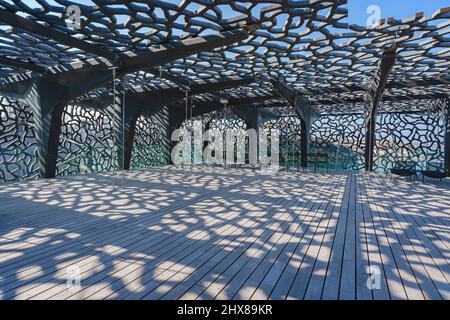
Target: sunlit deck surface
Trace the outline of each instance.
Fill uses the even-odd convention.
[[[413,182],[397,179],[390,182],[384,175],[349,172],[281,172],[275,176],[264,175],[250,169],[193,168],[191,176],[185,177],[181,169],[166,168],[126,172],[123,189],[119,178],[115,183],[120,186],[114,191],[111,175],[77,176],[4,185],[0,185],[0,299],[288,299],[450,299],[450,183],[446,181]],[[368,266],[381,271],[379,290],[368,290]],[[81,288],[67,287],[67,276],[77,268],[81,273]]]

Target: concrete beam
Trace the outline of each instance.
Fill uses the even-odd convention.
[[[225,107],[220,98],[210,99],[199,101],[195,101],[192,107],[192,118],[198,117],[215,111],[222,111]],[[179,128],[186,119],[185,112],[186,114],[186,105],[183,103],[175,103],[169,107],[169,131],[170,133]],[[273,99],[277,97],[272,94],[262,96],[254,95],[253,94],[248,96],[234,97],[228,98],[228,106],[232,108],[235,107],[248,105],[254,103],[262,102]],[[191,105],[189,102],[188,109],[189,117]]]
[[[247,85],[253,83],[254,79],[250,77],[244,77],[234,76],[232,77],[228,77],[224,79],[220,80],[216,80],[206,81],[202,83],[195,84],[190,86],[190,94],[198,94],[210,92],[216,92]]]
[[[274,94],[270,93],[267,95],[252,95],[237,97],[232,97],[228,98],[228,105],[230,108],[254,104],[270,100],[279,97]],[[195,117],[201,116],[208,113],[216,111],[221,111],[224,109],[224,105],[218,97],[217,99],[198,101],[195,102],[192,112],[192,116]],[[182,123],[185,119],[185,104],[176,103],[171,106],[170,109],[174,113],[171,117],[173,121],[171,122],[173,129],[177,129]]]
[[[245,40],[248,36],[247,32],[243,30],[232,30],[210,35],[183,40],[179,42],[165,45],[155,49],[151,49],[151,52],[141,54],[121,59],[119,66],[119,74],[133,73],[137,71],[148,70],[169,62],[200,52],[209,51],[216,48],[222,47]]]
[[[418,87],[427,87],[441,85],[446,85],[450,84],[450,78],[446,77],[432,78],[423,77],[422,79],[410,80],[406,80],[393,82],[386,84],[386,89],[404,89]],[[336,94],[349,93],[360,92],[364,93],[368,91],[368,86],[362,85],[348,85],[344,84],[339,86],[334,87],[322,88],[306,88],[301,90],[300,94],[307,96],[311,95],[318,96],[329,94]]]
[[[189,102],[188,108],[188,112],[190,117],[190,108],[192,107],[192,118],[198,117],[211,112],[217,111],[221,111],[224,109],[224,105],[218,101],[209,101],[198,101],[194,102],[194,107]],[[169,123],[170,124],[169,131],[172,132],[180,127],[182,123],[186,120],[186,108],[185,104],[181,103],[176,103],[169,107],[170,118]]]
[[[4,56],[0,56],[0,64],[13,67],[22,69],[36,72],[41,73],[46,73],[47,71],[47,67],[40,65],[28,62],[21,61],[17,59],[12,59]]]
[[[3,96],[18,100],[24,100],[24,98],[26,94],[30,89],[33,83],[33,79],[27,79],[22,81],[16,82],[5,83],[0,85],[0,94]]]
[[[126,91],[126,95],[134,104],[138,104],[141,108],[141,112],[145,112],[149,108],[152,113],[152,109],[166,105],[170,105],[178,100],[185,98],[185,90],[188,90],[190,95],[202,94],[207,93],[211,93],[248,84],[252,82],[252,78],[230,77],[222,80],[206,81],[198,84],[194,84],[190,87],[183,88],[174,86],[163,89],[139,91],[135,89]],[[111,95],[106,95],[102,96],[98,96],[83,100],[76,103],[82,106],[89,107],[89,106],[102,108],[111,102]]]
[[[114,64],[90,60],[85,62],[76,63],[66,66],[57,66],[49,68],[49,72],[41,77],[52,82],[57,83],[70,89],[69,94],[67,98],[69,101],[81,95],[98,88],[107,83],[112,81],[112,74],[111,67],[116,66],[117,77],[121,77],[126,74],[154,68],[160,65],[200,52],[212,50],[216,48],[225,46],[245,39],[249,36],[245,30],[234,30],[206,36],[194,38],[177,43],[160,47],[142,54],[138,54],[131,53],[126,57],[122,57]]]
[[[280,116],[272,112],[265,110],[258,109],[256,105],[233,105],[231,108],[232,112],[236,114],[239,117],[246,122],[248,128],[254,129],[258,132],[261,125],[265,122],[272,120],[276,120],[280,118]]]
[[[225,107],[218,97],[216,99],[197,101],[194,102],[194,106],[192,111],[193,117],[197,117],[214,111],[220,111]],[[259,103],[264,101],[271,100],[277,97],[271,93],[267,95],[252,95],[236,97],[228,97],[228,106],[231,108]],[[170,109],[173,110],[174,115],[172,115],[173,123],[172,125],[174,129],[178,128],[185,119],[185,105],[180,103],[176,103],[171,106]]]
[[[309,101],[295,90],[291,88],[284,83],[280,81],[273,81],[273,85],[288,102],[293,106],[294,110],[299,117],[301,123],[300,136],[301,159],[300,160],[302,167],[307,168],[307,163],[308,147],[310,136],[310,131],[311,123],[315,118],[321,117],[319,111],[309,103]]]
[[[168,80],[180,86],[190,87],[189,86],[193,84],[192,83],[191,81],[180,77],[178,77],[170,73],[165,71],[161,71],[155,68],[151,68],[147,71],[157,77],[160,77],[164,79]]]
[[[284,83],[280,81],[273,81],[274,86],[284,98],[288,101],[290,105],[292,105],[295,111],[305,122],[309,123],[320,116],[320,112],[313,106],[309,102],[306,98],[290,87]]]
[[[118,55],[110,51],[76,38],[50,27],[38,23],[9,12],[4,9],[0,9],[0,21],[7,25],[11,26],[17,29],[23,30],[28,33],[38,35],[50,39],[52,39],[72,48],[77,48],[107,59],[111,61],[115,61],[118,59]]]
[[[248,95],[242,96],[232,96],[228,98],[228,99],[230,103],[229,105],[237,106],[238,105],[249,105],[254,104],[261,103],[279,98],[279,96],[276,92],[272,91],[262,95],[250,93]]]
[[[426,94],[414,93],[397,93],[394,95],[383,95],[380,102],[402,102],[418,100],[431,99],[442,99],[447,97],[447,93],[431,92]],[[315,106],[340,105],[360,103],[366,103],[366,98],[362,97],[342,98],[336,97],[325,97],[310,103]]]

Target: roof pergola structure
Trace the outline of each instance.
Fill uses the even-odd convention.
[[[366,141],[366,170],[372,170],[375,121],[380,101],[400,101],[412,98],[439,98],[447,96],[449,60],[447,33],[448,22],[449,8],[440,10],[429,18],[419,14],[410,19],[381,21],[380,27],[369,29],[344,23],[346,16],[345,1],[317,1],[313,4],[279,3],[275,2],[260,9],[259,16],[255,16],[253,7],[230,2],[231,8],[239,15],[230,19],[223,18],[221,7],[192,2],[199,7],[193,11],[188,9],[189,1],[179,6],[169,3],[152,4],[147,11],[139,5],[132,3],[118,6],[101,5],[94,7],[81,6],[84,26],[78,30],[71,30],[64,23],[64,7],[52,6],[44,2],[42,10],[32,9],[21,3],[2,3],[0,22],[12,28],[2,31],[3,44],[0,59],[3,77],[1,89],[4,95],[19,98],[33,107],[39,148],[39,163],[42,177],[53,177],[55,173],[61,113],[64,107],[72,101],[103,108],[111,103],[113,74],[119,79],[133,74],[133,80],[127,83],[138,91],[127,95],[127,115],[121,120],[119,103],[115,103],[116,140],[121,141],[121,122],[125,123],[126,156],[125,167],[129,164],[133,138],[133,128],[138,115],[174,103],[183,98],[183,89],[195,95],[246,87],[246,92],[259,94],[277,89],[280,103],[287,100],[295,109],[303,124],[303,141],[307,139],[310,120],[319,115],[321,107],[362,103],[368,115]],[[114,14],[129,15],[129,20],[119,24]],[[307,143],[303,142],[302,165],[306,165]],[[280,14],[286,16],[285,25],[280,27],[277,18]],[[430,86],[443,87],[430,92],[426,91]],[[269,79],[252,83],[255,77]],[[147,74],[158,74],[162,78],[155,79]],[[146,28],[153,30],[146,33],[138,32]],[[275,100],[270,92],[266,100]],[[226,91],[231,96],[237,90]],[[156,11],[163,12],[163,16],[156,15]],[[144,104],[152,96],[150,105]],[[168,83],[171,88],[160,88]],[[329,11],[326,16],[320,14],[324,11]],[[120,91],[114,86],[118,97]],[[177,23],[183,17],[184,23]]]
[[[176,102],[182,100],[187,89],[192,96],[215,93],[230,96],[255,95],[262,98],[250,103],[278,105],[290,103],[302,122],[302,165],[307,166],[306,159],[310,122],[321,114],[339,114],[345,112],[363,112],[367,114],[365,169],[372,171],[375,122],[381,101],[404,101],[446,98],[448,94],[449,78],[448,24],[449,8],[441,9],[428,18],[420,14],[408,19],[398,20],[391,18],[381,21],[378,27],[371,29],[345,23],[347,14],[345,1],[303,3],[275,1],[260,8],[256,3],[223,2],[234,13],[232,18],[224,17],[224,8],[207,3],[186,1],[179,5],[163,2],[145,5],[138,2],[122,2],[115,5],[99,4],[95,7],[81,5],[81,29],[70,29],[65,22],[66,1],[56,6],[43,1],[40,8],[31,8],[21,1],[1,2],[0,21],[3,25],[0,58],[2,80],[1,89],[3,95],[19,99],[32,106],[39,149],[40,176],[54,178],[62,109],[70,103],[110,110],[115,121],[115,141],[122,141],[121,124],[125,124],[124,167],[128,168],[131,155],[134,125],[138,116],[175,103],[170,112],[177,113]],[[127,105],[125,119],[121,119],[120,99],[112,104],[112,96],[119,97],[125,89]],[[250,107],[245,110],[247,117],[258,117],[250,110],[258,110]],[[121,79],[122,85],[112,85],[113,77]],[[124,21],[118,21],[118,15],[129,17]],[[215,107],[209,106],[204,112],[210,112]],[[173,118],[181,120],[181,112]]]
[[[0,0],[0,157],[0,180],[7,181],[5,169],[16,183],[0,185],[0,243],[4,249],[0,261],[0,299],[161,299],[197,298],[218,299],[450,299],[448,240],[449,184],[446,178],[429,185],[403,180],[392,181],[373,171],[393,171],[390,166],[419,149],[424,165],[417,170],[423,176],[430,161],[443,166],[450,177],[450,8],[443,8],[426,17],[422,12],[405,19],[387,18],[372,27],[349,24],[346,0],[296,0],[236,1],[223,0],[143,1]],[[170,145],[171,132],[193,124],[192,119],[202,119],[203,127],[232,125],[256,130],[285,126],[282,135],[286,170],[276,174],[250,166],[200,166],[151,166],[138,171],[132,162],[139,158],[140,132]],[[60,169],[68,154],[88,152],[94,158],[90,139],[101,142],[111,163],[81,178],[81,168]],[[82,286],[71,292],[60,278],[72,264],[80,267]],[[20,177],[12,166],[18,165],[24,132],[34,148],[22,162],[33,167]],[[380,268],[382,286],[376,290],[368,286],[366,267]],[[318,157],[335,153],[334,170],[321,170]],[[116,189],[116,169],[122,169],[129,188]],[[148,154],[169,158],[170,150],[151,146]],[[80,23],[73,23],[67,9],[74,6],[80,10]],[[338,167],[340,151],[353,158],[351,165]],[[66,121],[74,136],[84,136],[76,141],[67,138]],[[290,170],[289,160],[296,156],[296,170]],[[311,155],[316,157],[314,171],[309,164]],[[79,144],[74,153],[66,144]],[[10,113],[21,113],[12,121]],[[37,176],[44,179],[22,182]],[[112,139],[117,150],[110,150]]]

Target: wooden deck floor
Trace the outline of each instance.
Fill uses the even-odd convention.
[[[79,176],[6,185],[0,185],[0,299],[367,299],[450,299],[450,185],[449,181],[425,183],[396,180],[391,182],[381,175],[346,172],[326,173],[282,172],[275,176],[261,175],[249,169],[196,168],[190,177],[184,177],[182,170],[171,168],[126,172],[125,188],[113,190],[111,178],[105,175]],[[68,286],[67,278],[76,278],[80,277],[80,287]],[[377,287],[371,290],[367,287],[368,280]]]

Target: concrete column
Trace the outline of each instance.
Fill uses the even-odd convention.
[[[301,167],[306,168],[307,168],[308,158],[308,149],[310,133],[310,124],[301,118],[300,119],[301,123],[300,138],[300,153],[301,151],[300,163]]]
[[[39,173],[42,178],[54,178],[56,174],[56,166],[58,153],[59,137],[61,131],[62,117],[63,110],[67,103],[67,99],[68,93],[66,88],[55,83],[41,79],[35,79],[32,83],[27,91],[24,95],[24,99],[25,103],[29,104],[33,112],[34,128],[37,140],[37,146]]]
[[[366,123],[365,146],[365,170],[370,172],[373,171],[374,146],[376,142],[375,135],[375,130],[376,124],[377,114],[373,109],[372,112],[368,113],[366,117]]]

